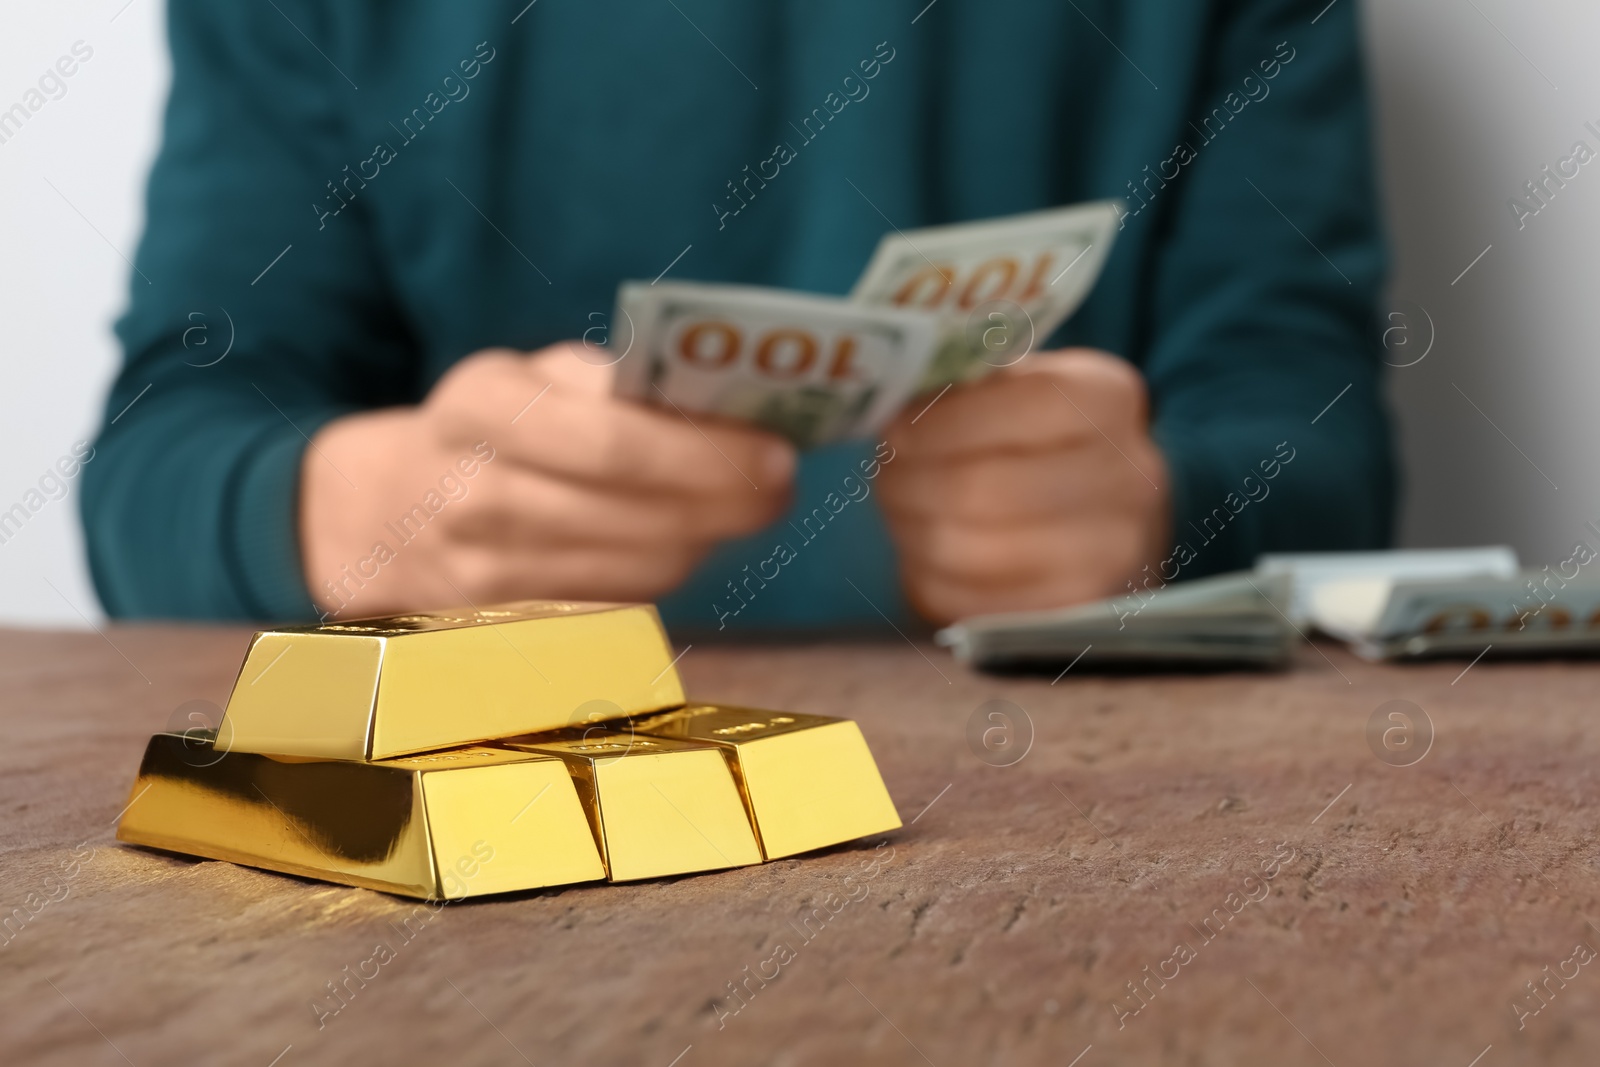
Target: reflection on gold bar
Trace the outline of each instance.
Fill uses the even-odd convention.
[[[269,756],[216,750],[210,731],[153,735],[116,836],[123,841],[426,899],[452,899],[600,879],[606,875],[573,781],[562,761],[501,749],[469,748],[377,763],[366,763]]]
[[[636,727],[641,735],[715,743],[727,754],[756,827],[766,859],[775,859],[897,828],[902,824],[857,724],[849,720],[728,706],[698,704],[640,721]]]
[[[531,601],[472,611],[427,613],[267,631],[255,635],[218,730],[219,746],[230,751],[359,760],[385,758],[563,727],[573,722],[660,710],[684,703],[669,644],[653,606]]]
[[[566,761],[586,805],[612,881],[634,880],[759,863],[762,857],[735,782],[719,750],[711,745],[590,728],[502,742],[516,750],[556,756]]]

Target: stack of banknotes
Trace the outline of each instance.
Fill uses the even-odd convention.
[[[688,702],[654,607],[545,601],[454,613],[437,612],[257,633],[220,723],[160,733],[151,739],[116,834],[131,843],[431,900],[448,900],[594,880],[629,881],[760,863],[898,828],[901,822],[858,727],[847,719]]]
[[[1349,642],[1358,655],[1374,659],[1499,656],[1584,655],[1600,652],[1600,574],[1585,569],[1600,556],[1600,549],[1580,541],[1567,559],[1539,570],[1521,569],[1513,551],[1506,547],[1385,553],[1349,553],[1333,567],[1328,562],[1338,557],[1275,557],[1262,559],[1259,570],[1290,574],[1302,599],[1307,621],[1321,631]],[[1600,530],[1594,530],[1595,545],[1600,545]]]
[[[1300,636],[1286,614],[1291,590],[1289,578],[1239,572],[1190,581],[1064,609],[991,615],[965,619],[940,631],[935,639],[952,649],[957,658],[984,669],[1096,667],[1144,664],[1197,667],[1208,666],[1283,667],[1289,662]]]
[[[1330,628],[1325,624],[1337,618],[1341,609],[1373,610],[1395,581],[1449,581],[1515,577],[1520,570],[1515,550],[1505,546],[1489,547],[1269,554],[1259,557],[1254,568],[1259,575],[1285,575],[1291,580],[1292,596],[1288,613],[1298,626],[1316,625],[1332,634],[1345,628],[1340,621]]]
[[[1171,584],[1065,609],[991,615],[962,620],[936,635],[961,659],[988,669],[1142,664],[1284,667],[1301,638],[1313,630],[1345,641],[1362,657],[1385,660],[1490,656],[1585,655],[1600,653],[1600,571],[1584,570],[1600,556],[1600,530],[1594,528],[1594,545],[1580,541],[1568,559],[1536,571],[1520,568],[1515,553],[1508,547],[1264,555],[1254,570]]]
[[[616,393],[691,414],[710,414],[755,422],[807,448],[874,435],[914,397],[1015,364],[1045,341],[1085,300],[1101,271],[1118,228],[1118,201],[1101,201],[1004,218],[886,234],[848,299],[760,287],[673,282],[626,282],[620,287],[610,341],[618,367]]]

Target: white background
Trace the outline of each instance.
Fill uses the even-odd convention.
[[[1587,520],[1600,519],[1600,474],[1592,460],[1600,443],[1600,369],[1593,343],[1600,296],[1600,164],[1587,168],[1521,231],[1505,201],[1582,139],[1600,148],[1586,121],[1600,125],[1600,71],[1592,47],[1600,38],[1600,5],[1591,0],[1367,0],[1366,27],[1379,110],[1383,176],[1396,254],[1390,360],[1427,357],[1389,376],[1402,434],[1406,496],[1401,543],[1420,546],[1509,542],[1534,566],[1567,557]],[[0,335],[5,363],[0,399],[0,511],[15,503],[77,439],[90,437],[117,358],[109,326],[123,306],[142,212],[142,185],[156,142],[168,75],[158,0],[106,0],[70,5],[32,1],[0,14],[0,111],[12,105],[77,40],[94,47],[94,57],[0,151]],[[51,503],[0,549],[0,620],[77,627],[100,615],[83,563],[75,486],[68,498]]]

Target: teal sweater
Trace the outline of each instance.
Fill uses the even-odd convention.
[[[1128,205],[1115,249],[1093,296],[1053,341],[1115,351],[1141,368],[1152,392],[1155,434],[1170,464],[1177,532],[1162,576],[1184,578],[1248,565],[1261,550],[1374,548],[1389,537],[1394,482],[1372,322],[1384,264],[1353,0],[1013,0],[546,0],[169,2],[174,77],[128,311],[116,327],[126,353],[82,492],[89,559],[102,602],[113,616],[287,619],[313,616],[296,542],[297,469],[308,440],[327,421],[361,409],[418,401],[455,361],[488,345],[531,349],[605,328],[619,280],[656,277],[756,283],[826,293],[847,292],[883,232],[1120,195]],[[766,533],[722,546],[662,608],[678,627],[876,626],[908,614],[871,482],[843,481],[873,453],[870,443],[806,455],[791,515]]]

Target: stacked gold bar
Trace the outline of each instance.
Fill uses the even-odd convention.
[[[653,606],[537,601],[466,612],[436,612],[256,633],[218,729],[154,735],[117,834],[127,842],[428,899],[451,899],[603,879],[627,881],[754,864],[897,828],[901,823],[859,729],[848,720],[686,702],[669,643]]]

